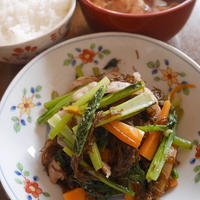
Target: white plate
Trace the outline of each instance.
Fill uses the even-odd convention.
[[[1,102],[0,111],[0,125],[1,129],[0,140],[0,177],[3,185],[12,200],[49,200],[47,199],[56,200],[62,199],[62,193],[60,188],[56,185],[51,184],[40,162],[40,151],[46,139],[47,133],[47,125],[38,126],[35,121],[43,111],[42,104],[51,99],[51,92],[55,90],[62,94],[67,91],[75,77],[75,67],[81,64],[85,75],[92,75],[92,67],[99,67],[102,72],[104,66],[113,58],[119,60],[118,65],[122,73],[132,73],[135,69],[139,71],[149,87],[155,87],[159,88],[167,93],[169,89],[183,82],[195,84],[198,88],[186,90],[181,92],[183,99],[182,105],[185,112],[184,116],[179,125],[177,134],[187,139],[200,141],[200,105],[199,101],[200,97],[200,69],[198,65],[187,56],[178,50],[162,42],[149,38],[137,35],[122,33],[101,33],[81,37],[70,40],[60,44],[46,51],[37,57],[24,67],[11,83],[4,96]],[[197,200],[200,194],[199,190],[200,182],[195,183],[195,178],[200,180],[200,171],[194,172],[194,168],[200,164],[199,160],[195,160],[195,149],[191,151],[185,150],[181,150],[179,154],[180,163],[178,170],[180,175],[179,184],[176,189],[161,198],[165,200],[186,200],[190,199]]]

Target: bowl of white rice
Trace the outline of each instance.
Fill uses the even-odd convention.
[[[76,0],[0,0],[0,61],[9,63],[18,64],[26,63],[42,51],[55,44],[63,40],[66,36],[68,32],[71,18],[74,12],[76,5]]]

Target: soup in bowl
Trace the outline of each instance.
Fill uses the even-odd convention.
[[[146,35],[155,38],[165,41],[171,38],[180,31],[187,21],[190,15],[195,4],[196,0],[131,0],[80,0],[80,5],[88,23],[92,29],[98,32],[105,31],[117,31],[135,33]]]

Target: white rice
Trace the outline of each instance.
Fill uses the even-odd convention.
[[[71,6],[71,0],[0,0],[0,45],[12,44],[29,40],[49,31],[49,30],[55,26],[65,17]]]

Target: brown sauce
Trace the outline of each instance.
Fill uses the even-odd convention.
[[[162,11],[176,6],[184,1],[185,0],[89,0],[93,3],[103,8],[114,11],[123,13],[140,14],[155,12]]]

